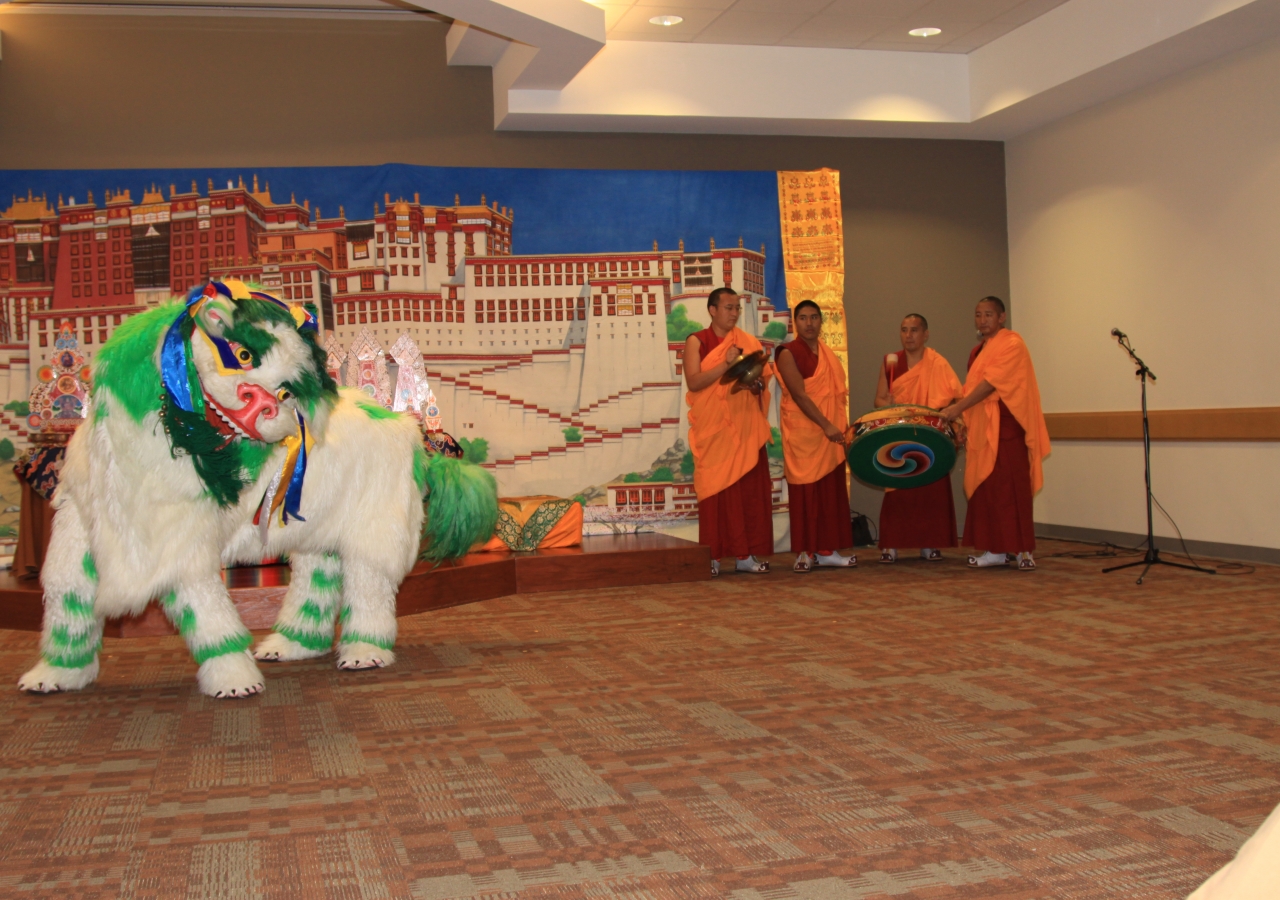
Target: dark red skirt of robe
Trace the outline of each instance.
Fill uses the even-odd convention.
[[[797,552],[835,551],[853,546],[853,540],[845,463],[842,463],[817,482],[799,485],[788,482],[791,550]]]
[[[1000,437],[996,461],[992,472],[978,487],[969,500],[963,539],[963,544],[983,551],[1014,553],[1034,550],[1036,545],[1034,530],[1030,465],[1024,430],[1001,400],[1000,406]]]
[[[698,501],[699,543],[710,547],[712,559],[730,557],[767,556],[773,553],[772,488],[766,449],[762,445],[757,465],[739,480],[720,492]]]
[[[950,474],[931,484],[916,488],[886,491],[880,515],[878,546],[882,549],[895,548],[949,548],[958,546],[956,519]]]

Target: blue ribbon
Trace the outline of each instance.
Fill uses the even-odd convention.
[[[162,383],[170,397],[177,406],[187,412],[194,412],[194,406],[188,368],[188,343],[182,332],[184,323],[189,316],[192,306],[204,297],[204,285],[197,285],[188,293],[185,311],[177,317],[168,330],[163,343],[161,357],[161,373]]]
[[[286,524],[290,516],[298,521],[307,521],[300,514],[300,508],[302,488],[307,466],[307,434],[305,421],[300,412],[296,412],[297,418],[300,430],[300,444],[298,457],[292,473],[286,493],[282,517],[282,522]]]

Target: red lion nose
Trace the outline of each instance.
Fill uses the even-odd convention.
[[[236,389],[237,398],[244,404],[238,409],[233,410],[222,406],[206,394],[206,398],[221,418],[231,424],[243,435],[255,440],[264,440],[256,425],[258,418],[272,419],[278,415],[278,401],[274,395],[259,385],[251,383],[242,383]]]

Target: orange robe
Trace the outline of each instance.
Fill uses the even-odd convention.
[[[853,539],[849,506],[844,445],[829,441],[822,429],[804,413],[787,389],[785,382],[778,378],[782,394],[780,416],[785,471],[788,487],[791,546],[793,552],[830,552],[852,546]],[[826,345],[820,343],[817,356],[801,339],[778,346],[777,353],[788,350],[804,380],[805,392],[827,419],[843,432],[848,427],[848,397],[847,384],[839,360]]]
[[[919,488],[887,489],[880,513],[879,548],[944,548],[957,546],[957,528],[951,479],[949,475]],[[908,368],[906,351],[899,352],[893,369],[885,362],[886,378],[894,404],[915,404],[937,409],[944,408],[963,396],[963,387],[947,360],[927,346],[920,361],[913,367]]]
[[[773,552],[772,523],[772,490],[765,447],[772,435],[765,413],[769,399],[768,388],[758,397],[747,390],[732,394],[729,386],[716,382],[702,391],[686,393],[689,422],[689,443],[694,459],[694,483],[699,505],[699,542],[710,546],[713,560],[728,556],[767,555]],[[713,368],[723,362],[730,346],[737,346],[745,355],[763,348],[757,339],[737,328],[721,339],[709,328],[697,333],[703,369]],[[767,385],[772,373],[772,364],[768,364],[762,377]]]
[[[1012,553],[1034,550],[1033,496],[1043,485],[1042,460],[1050,453],[1050,442],[1042,410],[1037,381],[1027,347],[1018,334],[1003,328],[973,350],[965,385],[966,396],[985,379],[996,391],[964,413],[967,429],[965,491],[969,498],[964,537],[964,545],[987,551]]]

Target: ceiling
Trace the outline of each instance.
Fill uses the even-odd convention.
[[[138,15],[436,18],[451,22],[444,45],[450,66],[486,66],[492,70],[494,127],[503,130],[656,132],[1006,139],[1280,33],[1280,0],[10,0],[0,0],[0,10],[33,14],[93,12]],[[651,25],[650,17],[676,14],[685,20],[671,27]],[[923,26],[942,29],[936,37],[914,38],[907,32]]]
[[[968,53],[1033,20],[1069,0],[585,0],[603,11],[607,40],[888,50],[895,51]],[[412,3],[407,0],[12,0],[9,7],[115,12],[161,12],[187,14],[247,14],[374,17],[430,14],[431,2]],[[679,15],[684,21],[668,28],[648,22],[659,15]],[[909,30],[925,26],[940,28],[943,33],[929,38],[910,37]]]
[[[898,51],[967,53],[1035,19],[1068,0],[588,0],[604,9],[608,40],[685,41],[700,43],[867,49]],[[650,18],[662,15],[678,15],[685,21],[670,27],[650,24]],[[940,27],[942,34],[927,38],[912,37],[907,32],[920,27]]]

